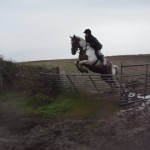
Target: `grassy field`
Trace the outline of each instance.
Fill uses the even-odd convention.
[[[54,103],[43,105],[36,107],[32,107],[32,105],[28,105],[28,101],[32,99],[29,99],[24,95],[16,93],[9,93],[9,92],[1,95],[0,100],[1,98],[1,104],[8,107],[7,109],[14,110],[14,111],[18,109],[19,114],[21,110],[23,112],[28,112],[29,114],[52,117],[82,117],[80,118],[85,117],[84,118],[93,116],[104,117],[108,116],[114,113],[120,109],[117,103],[117,98],[114,96],[107,94],[107,99],[105,96],[101,97],[96,97],[88,95],[80,95],[80,96],[75,93],[66,93],[59,94]],[[48,68],[55,67],[59,67],[62,73],[63,72],[77,72],[77,70],[74,64],[75,59],[65,59],[61,60],[48,60],[40,61],[22,62],[28,65],[37,65],[44,66]],[[119,66],[120,68],[121,63],[126,64],[141,64],[150,63],[150,55],[131,55],[129,56],[116,56],[106,57],[114,64]]]
[[[98,99],[100,98],[93,97],[86,95],[80,95],[80,96],[75,93],[71,92],[72,93],[66,93],[64,92],[59,95],[58,96],[53,103],[49,103],[40,105],[39,104],[35,106],[36,102],[37,103],[34,99],[34,105],[33,102],[33,97],[26,96],[25,94],[18,92],[7,92],[0,95],[0,101],[1,109],[0,113],[4,113],[6,118],[14,117],[29,116],[33,116],[45,118],[96,118],[102,118],[111,116],[114,113],[120,109],[118,105],[117,105],[112,101],[105,100],[104,98]]]
[[[140,149],[146,150],[149,146],[150,125],[150,110],[148,109],[149,105],[148,105],[143,109],[141,109],[140,105],[135,105],[132,110],[122,113],[121,114],[120,109],[125,109],[118,105],[116,96],[108,91],[105,95],[101,97],[96,95],[84,94],[79,95],[73,92],[67,91],[63,89],[58,93],[57,97],[49,97],[50,101],[42,103],[46,98],[45,95],[28,95],[25,91],[21,92],[14,89],[10,89],[4,92],[0,90],[0,130],[1,128],[0,137],[0,150],[12,149],[19,150],[36,150],[40,149],[44,150],[51,149],[67,149],[87,149],[91,150],[108,149],[114,149],[118,150],[129,149],[135,150]],[[70,72],[77,71],[74,65],[74,59],[68,59],[66,60],[49,60],[45,61],[23,62],[27,64],[45,66],[49,68],[53,67],[60,67],[60,71]],[[126,64],[139,64],[150,63],[150,55],[138,55],[134,56],[118,56],[108,57],[114,64],[120,67],[121,63]]]
[[[45,60],[35,61],[23,62],[26,64],[35,65],[39,65],[44,66],[49,68],[50,67],[59,67],[62,72],[64,71],[65,72],[77,72],[77,70],[74,64],[75,59],[62,59],[58,60]],[[141,64],[150,63],[150,54],[146,54],[144,55],[131,55],[109,56],[105,57],[108,59],[115,65],[117,65],[120,69],[121,63],[125,65],[136,64]]]

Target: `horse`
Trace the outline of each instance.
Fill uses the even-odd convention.
[[[72,38],[70,35],[71,41],[71,51],[72,55],[75,55],[79,48],[79,55],[78,60],[74,62],[74,63],[78,70],[82,73],[88,73],[88,69],[89,70],[95,73],[99,73],[100,74],[102,79],[108,84],[109,84],[111,88],[117,87],[115,82],[113,76],[117,75],[118,71],[118,66],[111,64],[113,63],[104,57],[104,60],[103,65],[100,60],[97,60],[97,55],[96,57],[95,51],[83,38],[74,35]]]

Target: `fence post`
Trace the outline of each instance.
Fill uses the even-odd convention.
[[[121,61],[121,65],[120,69],[121,67],[121,71],[120,78],[122,84],[122,80],[123,68],[123,63]]]
[[[121,102],[121,93],[122,95],[121,91],[121,89],[124,95],[125,95],[126,101],[127,103],[128,99],[128,96],[125,91],[122,85],[122,84],[119,79],[117,75],[116,78],[120,86],[120,105],[122,105]]]
[[[146,66],[146,72],[145,81],[145,85],[144,98],[144,100],[147,93],[147,84],[148,72],[148,63]]]

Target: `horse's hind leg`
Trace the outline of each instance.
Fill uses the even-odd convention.
[[[111,75],[110,79],[110,83],[112,87],[112,88],[116,88],[117,86],[116,82],[113,75],[112,77]]]
[[[111,88],[112,89],[116,88],[117,86],[113,76],[111,75],[103,75],[105,76],[101,76],[101,77]]]
[[[111,88],[111,85],[109,81],[109,77],[106,75],[102,75],[101,77]]]

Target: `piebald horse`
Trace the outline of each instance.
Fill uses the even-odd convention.
[[[75,55],[79,48],[79,56],[78,60],[74,62],[78,70],[83,73],[88,73],[88,69],[93,72],[98,73],[102,76],[100,77],[113,88],[115,86],[116,86],[115,82],[113,78],[114,75],[117,75],[118,70],[118,66],[112,64],[112,62],[105,58],[104,59],[104,63],[102,64],[99,59],[98,61],[97,58],[95,54],[95,50],[82,38],[74,35],[74,36],[69,38],[71,38],[71,51],[72,55]]]

